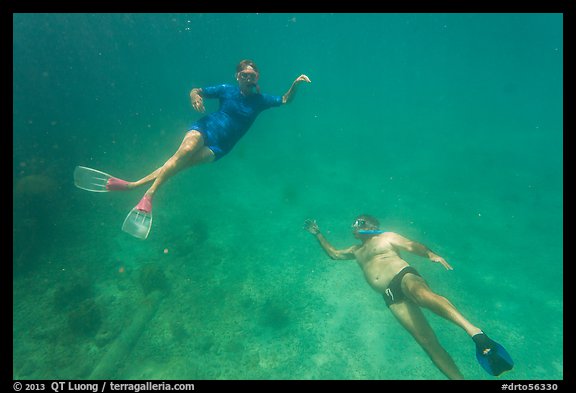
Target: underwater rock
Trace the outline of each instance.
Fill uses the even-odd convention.
[[[44,199],[54,199],[58,191],[58,183],[52,178],[45,175],[38,175],[29,175],[22,178],[17,181],[14,188],[14,194],[15,200],[28,199],[35,199],[39,198]]]
[[[78,306],[82,302],[94,296],[94,292],[92,286],[81,281],[77,281],[75,282],[60,286],[55,291],[53,297],[53,303],[58,310],[66,310]]]
[[[175,322],[169,324],[170,331],[172,336],[175,341],[180,342],[184,342],[189,339],[190,335],[188,331],[179,321],[175,321]]]
[[[98,331],[102,323],[102,312],[100,307],[96,303],[94,299],[90,298],[83,301],[75,308],[68,313],[68,325],[73,333],[79,336],[88,337],[93,337]]]
[[[153,263],[149,263],[141,267],[139,271],[139,283],[145,295],[147,295],[152,292],[156,290],[163,292],[169,291],[170,287],[169,283],[162,269],[158,265]]]
[[[100,348],[104,347],[110,343],[120,334],[120,330],[119,326],[107,326],[109,327],[104,327],[99,330],[95,336],[94,342],[96,346]]]

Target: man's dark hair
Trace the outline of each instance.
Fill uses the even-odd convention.
[[[357,217],[356,220],[363,220],[369,225],[378,228],[380,225],[379,221],[373,216],[366,214],[362,214]]]

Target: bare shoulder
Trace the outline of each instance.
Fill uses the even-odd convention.
[[[395,232],[385,232],[381,235],[390,241],[392,241],[401,242],[409,240],[405,237]]]
[[[378,236],[379,243],[381,247],[382,246],[405,248],[409,245],[411,241],[405,237],[397,233],[393,232],[385,232]]]
[[[391,232],[387,231],[372,237],[376,241],[384,241],[392,243],[394,240],[399,238],[401,236],[394,232]]]

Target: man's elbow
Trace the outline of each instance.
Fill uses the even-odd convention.
[[[335,252],[331,252],[333,253],[329,253],[329,257],[333,260],[342,260],[346,259],[341,253]]]

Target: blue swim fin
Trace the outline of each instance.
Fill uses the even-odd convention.
[[[514,363],[511,357],[502,345],[492,340],[484,333],[480,333],[473,336],[472,338],[476,345],[476,357],[480,365],[490,374],[494,376],[498,376],[504,372],[513,369]]]

